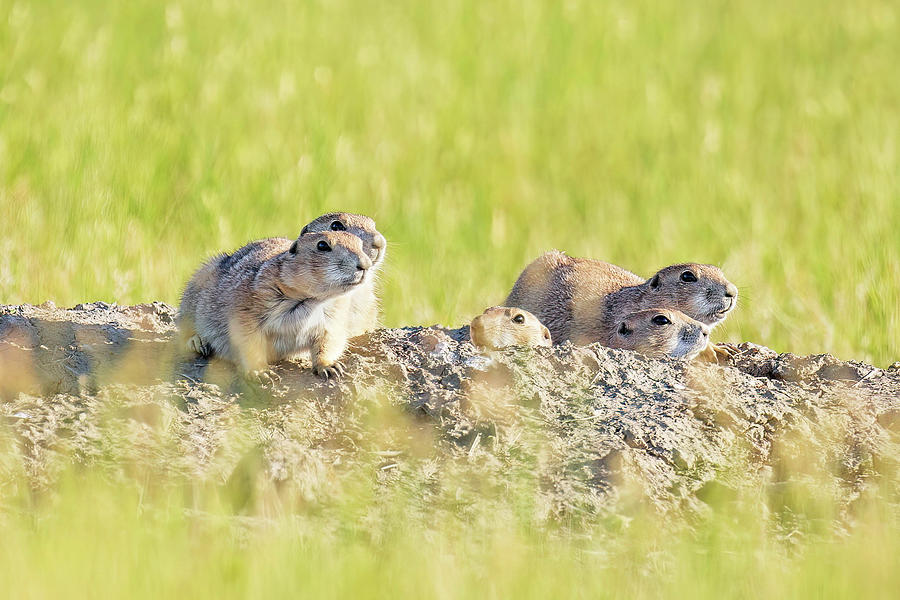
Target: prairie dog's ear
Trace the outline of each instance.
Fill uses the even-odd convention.
[[[297,252],[298,246],[298,242],[295,240],[289,249],[289,253],[292,254],[296,254]]]
[[[625,322],[622,322],[618,330],[618,333],[623,336],[627,336],[631,334],[632,330],[627,326]]]
[[[542,333],[543,339],[545,339],[548,343],[552,343],[552,339],[549,330],[546,326],[542,325],[541,326]]]
[[[304,235],[304,234],[308,233],[308,225],[307,225],[302,228],[300,235]]]
[[[655,274],[649,283],[649,287],[654,290],[656,290],[660,285],[660,279],[659,274]]]

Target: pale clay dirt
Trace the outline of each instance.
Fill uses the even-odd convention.
[[[344,485],[349,474],[369,473],[375,482],[403,481],[426,494],[465,496],[465,486],[453,488],[457,475],[478,473],[498,489],[525,473],[533,479],[540,500],[536,505],[542,517],[569,521],[622,515],[638,504],[666,513],[705,511],[710,498],[725,499],[739,487],[797,485],[797,472],[804,473],[841,506],[848,507],[867,489],[895,474],[900,460],[900,369],[840,361],[827,354],[801,357],[746,343],[727,366],[645,358],[638,353],[599,346],[511,349],[483,357],[469,341],[467,328],[417,327],[381,330],[354,340],[344,360],[348,373],[338,381],[317,379],[303,362],[275,365],[275,382],[264,386],[244,382],[226,362],[180,356],[175,346],[175,308],[162,303],[120,307],[97,302],[62,310],[51,304],[0,307],[0,478],[21,472],[39,490],[71,463],[106,468],[113,477],[129,477],[141,472],[175,475],[226,486],[249,476],[255,482],[237,498],[241,507],[266,485],[277,495],[289,490],[307,506],[325,502]]]

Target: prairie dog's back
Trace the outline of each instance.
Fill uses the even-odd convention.
[[[178,328],[182,346],[187,346],[198,354],[207,355],[211,352],[211,346],[198,335],[198,321],[202,319],[205,326],[209,321],[205,309],[211,290],[217,290],[222,280],[233,266],[247,259],[261,262],[290,246],[291,241],[284,238],[267,238],[249,243],[231,253],[221,253],[210,258],[195,271],[187,284],[181,297],[177,318]],[[204,305],[204,310],[197,311],[202,301]]]
[[[232,254],[226,254],[209,261],[198,273],[206,273],[207,281],[198,287],[198,294],[195,302],[194,319],[196,329],[204,343],[214,348],[224,349],[230,347],[229,331],[227,326],[235,309],[235,304],[247,304],[253,302],[250,288],[252,277],[264,262],[288,250],[293,241],[285,238],[269,238],[249,243]]]
[[[223,254],[213,258],[203,265],[191,279],[185,291],[183,303],[194,285],[196,290],[196,297],[193,302],[195,312],[194,319],[199,321],[201,316],[208,316],[205,311],[196,312],[196,307],[201,304],[205,306],[224,304],[223,291],[234,291],[241,283],[243,274],[249,269],[257,268],[265,261],[285,251],[290,247],[292,240],[284,238],[267,238],[249,243],[231,254]]]
[[[230,254],[222,255],[218,263],[220,273],[224,273],[233,266],[247,260],[255,261],[253,260],[263,261],[275,255],[288,249],[293,241],[289,239],[280,237],[273,237],[258,240],[248,243]]]
[[[594,319],[605,296],[624,287],[641,284],[644,280],[637,275],[613,264],[591,259],[571,257],[555,249],[539,257],[523,270],[506,300],[505,305],[522,308],[532,313],[548,328],[555,344],[569,339],[573,319],[578,322]]]
[[[210,258],[198,269],[194,273],[186,286],[181,299],[179,310],[179,319],[193,321],[196,317],[196,307],[201,294],[210,289],[214,289],[219,283],[221,278],[233,266],[248,258],[252,260],[264,260],[288,248],[292,241],[285,238],[267,238],[249,243],[231,253],[221,253]]]

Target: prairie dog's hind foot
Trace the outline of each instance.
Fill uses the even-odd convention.
[[[199,335],[195,333],[187,342],[187,349],[192,352],[204,358],[209,358],[213,353],[212,347],[207,343],[203,342]]]
[[[281,381],[281,377],[274,370],[268,369],[256,369],[247,371],[244,374],[244,379],[249,382],[257,384],[266,387],[274,387]]]

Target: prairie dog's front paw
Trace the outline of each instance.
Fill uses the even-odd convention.
[[[738,349],[734,344],[722,343],[717,344],[709,343],[697,356],[697,360],[717,364],[728,364],[734,356],[738,353]]]
[[[313,370],[314,374],[325,379],[337,378],[343,376],[345,372],[345,367],[341,361],[337,361],[330,365],[324,365],[318,364],[313,366]]]
[[[740,350],[737,345],[730,343],[719,343],[714,345],[714,350],[720,359],[724,358],[730,360],[740,353]]]
[[[195,334],[188,340],[187,345],[188,349],[201,357],[208,358],[212,353],[212,347],[207,343],[203,342],[199,335]]]
[[[281,380],[280,376],[275,372],[269,369],[260,369],[247,371],[244,376],[247,381],[258,384],[262,386],[273,387]]]

